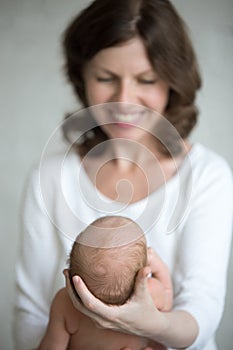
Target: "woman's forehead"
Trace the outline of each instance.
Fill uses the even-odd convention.
[[[100,51],[88,62],[87,67],[90,67],[107,71],[112,72],[116,69],[123,68],[124,66],[135,70],[139,73],[146,73],[153,70],[152,66],[148,58],[146,50],[142,41],[140,38],[135,38],[131,40],[120,45],[115,46],[104,49]]]

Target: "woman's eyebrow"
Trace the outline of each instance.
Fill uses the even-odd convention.
[[[104,73],[116,76],[118,76],[118,74],[113,71],[110,70],[106,68],[102,67],[98,65],[94,65],[94,68],[97,69],[101,70]],[[152,74],[156,75],[156,72],[151,68],[141,71],[139,71],[139,72],[135,74],[137,75]]]
[[[110,70],[100,66],[96,65],[94,65],[94,68],[100,70],[104,73],[110,74],[113,75],[117,75],[117,74]]]

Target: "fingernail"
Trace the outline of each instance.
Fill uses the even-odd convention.
[[[73,276],[73,282],[76,284],[78,284],[80,280],[80,277],[76,275],[77,276]]]

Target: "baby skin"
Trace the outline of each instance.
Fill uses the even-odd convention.
[[[74,307],[66,289],[67,288],[62,288],[56,295],[53,301],[50,313],[50,319],[46,334],[38,350],[118,350],[126,348],[129,348],[133,350],[141,350],[148,347],[154,350],[165,350],[165,347],[159,344],[138,336],[121,333],[107,329],[98,328],[90,318],[80,312]],[[164,293],[164,288],[158,280],[152,277],[153,278],[148,278],[148,286],[155,305],[158,309],[163,310],[165,302]]]
[[[88,287],[96,296],[107,304],[122,305],[128,300],[133,292],[134,283],[138,270],[147,265],[151,268],[151,276],[147,280],[149,292],[156,308],[165,312],[170,310],[172,306],[172,284],[169,272],[165,264],[151,248],[147,249],[145,236],[140,227],[128,218],[118,217],[107,217],[99,219],[91,225],[77,237],[70,254],[69,276],[72,285],[72,277],[78,275],[84,280]],[[76,297],[74,289],[72,298],[67,288],[62,288],[56,295],[51,306],[49,324],[38,350],[120,350],[124,349],[139,350],[145,349],[164,350],[164,346],[145,338],[98,327],[91,318],[78,311],[71,300]]]

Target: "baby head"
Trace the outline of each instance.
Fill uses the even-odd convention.
[[[146,265],[147,257],[146,239],[142,229],[134,222],[128,218],[117,216],[108,216],[96,220],[83,231],[76,239],[71,250],[69,267],[70,277],[72,285],[72,277],[78,275],[82,278],[91,292],[98,298],[107,304],[118,305],[124,304],[133,292],[135,280],[138,270]]]

